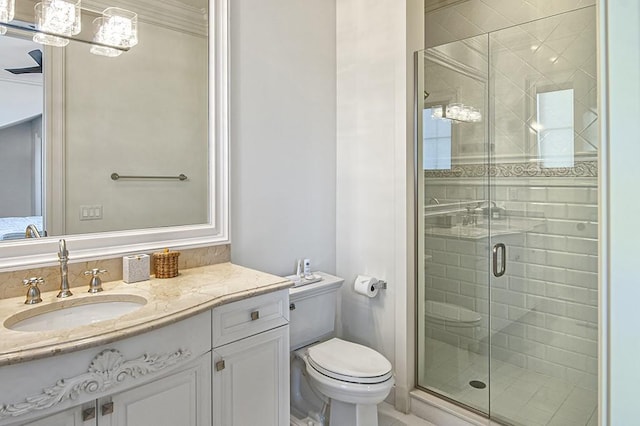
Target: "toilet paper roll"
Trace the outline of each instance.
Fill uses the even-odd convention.
[[[355,280],[354,285],[354,289],[356,293],[372,298],[376,296],[379,290],[373,286],[379,281],[375,278],[366,276],[358,275]]]

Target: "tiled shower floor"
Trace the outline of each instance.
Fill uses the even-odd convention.
[[[597,390],[581,387],[550,376],[530,371],[505,362],[495,360],[491,360],[491,387],[489,399],[488,363],[487,356],[468,352],[455,346],[433,339],[427,339],[427,362],[425,374],[419,384],[453,399],[486,412],[490,401],[490,410],[495,419],[509,424],[531,426],[597,426]],[[468,384],[472,380],[480,380],[488,385],[483,389],[473,388]]]

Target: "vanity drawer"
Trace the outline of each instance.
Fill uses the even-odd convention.
[[[278,291],[257,296],[220,306],[213,309],[212,322],[212,338],[213,348],[218,347],[244,338],[289,323],[288,289]]]

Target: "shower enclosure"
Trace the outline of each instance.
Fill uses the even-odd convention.
[[[417,386],[509,425],[597,425],[597,177],[598,129],[596,55],[596,11],[593,6],[427,49],[417,54],[418,132],[418,217]]]

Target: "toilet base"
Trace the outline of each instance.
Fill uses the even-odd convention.
[[[329,426],[343,426],[347,425],[354,426],[378,426],[378,422],[377,405],[369,404],[353,404],[335,400],[331,400],[330,407],[330,419]]]

